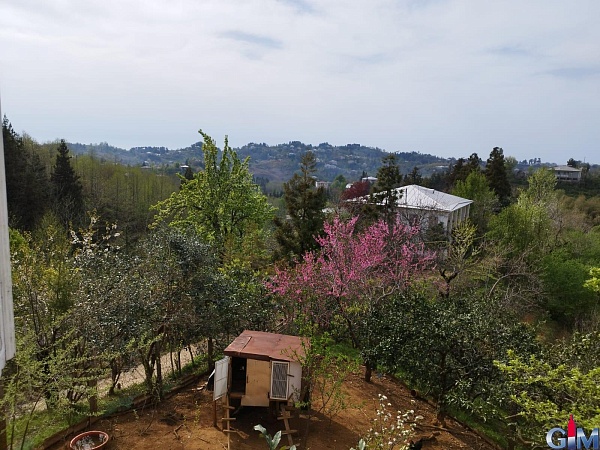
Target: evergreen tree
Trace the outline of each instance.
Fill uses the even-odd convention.
[[[33,151],[27,151],[24,147],[21,137],[15,132],[6,116],[3,117],[2,130],[4,148],[7,197],[7,202],[9,217],[9,225],[14,228],[22,230],[33,230],[46,211],[48,200],[49,185],[46,171],[38,155]]]
[[[466,161],[464,158],[459,158],[454,166],[452,166],[449,176],[450,187],[454,187],[459,182],[464,182],[471,172],[481,172],[481,165],[482,161],[476,153],[472,153]]]
[[[423,178],[417,166],[415,166],[410,173],[406,174],[404,178],[404,184],[407,185],[421,185],[423,181]]]
[[[372,190],[370,201],[371,205],[375,207],[376,215],[382,218],[388,223],[392,223],[395,219],[396,205],[401,196],[396,189],[402,185],[402,177],[395,153],[382,157],[382,166],[378,169],[377,176],[377,181]],[[375,211],[370,207],[369,212]]]
[[[50,178],[54,203],[54,209],[56,213],[66,227],[71,222],[78,226],[84,216],[84,205],[82,189],[82,185],[71,164],[69,153],[65,140],[63,138],[59,144],[54,167]]]
[[[507,206],[510,202],[511,190],[504,158],[503,149],[499,147],[495,147],[491,152],[486,165],[485,174],[490,187],[498,197],[501,206]]]
[[[276,226],[275,237],[279,247],[275,254],[275,259],[287,259],[291,260],[297,257],[302,256],[308,251],[319,248],[315,238],[321,235],[323,230],[324,214],[323,210],[327,202],[326,191],[322,188],[316,188],[313,176],[316,170],[316,158],[313,152],[308,151],[303,156],[301,160],[300,174],[295,173],[291,179],[284,184],[284,197],[288,219],[275,218],[274,221]]]
[[[183,176],[180,176],[180,189],[187,182],[194,179],[194,173],[190,166],[188,164],[185,171]]]

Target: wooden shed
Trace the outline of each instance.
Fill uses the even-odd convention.
[[[215,372],[214,396],[215,400],[227,394],[230,399],[240,399],[240,406],[270,406],[271,402],[297,401],[302,387],[302,367],[300,362],[305,354],[305,348],[306,338],[266,332],[244,330],[224,351],[225,357],[216,363]]]

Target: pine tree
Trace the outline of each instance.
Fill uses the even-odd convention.
[[[79,224],[84,215],[84,207],[82,185],[77,174],[71,165],[69,153],[65,140],[61,140],[57,149],[56,161],[51,174],[51,180],[54,205],[54,210],[65,226],[67,226],[71,223]]]
[[[472,153],[466,161],[464,158],[459,158],[456,163],[451,169],[451,171],[449,175],[450,187],[454,187],[458,182],[462,182],[466,181],[467,177],[473,172],[479,173],[481,170],[481,165],[482,161],[476,153]]]
[[[371,205],[376,205],[376,209],[377,213],[375,218],[382,218],[388,223],[392,223],[395,219],[397,203],[401,196],[396,189],[402,185],[403,178],[401,174],[395,153],[382,157],[382,166],[378,169],[377,176],[377,181],[372,190],[370,198]],[[372,207],[366,211],[368,214],[373,212]]]
[[[14,228],[22,230],[33,230],[43,216],[47,208],[49,187],[45,168],[37,154],[26,150],[21,137],[15,132],[6,116],[4,116],[2,126],[4,149],[7,197],[7,202],[9,217],[9,225]]]
[[[297,257],[301,257],[308,251],[318,248],[316,238],[322,234],[325,215],[323,211],[327,200],[326,193],[323,188],[316,188],[313,175],[316,171],[316,156],[310,151],[303,155],[301,161],[300,174],[295,173],[291,179],[284,184],[284,197],[288,219],[275,218],[274,221],[276,226],[275,237],[280,248],[275,253],[275,258],[292,260]]]
[[[510,203],[511,191],[511,187],[509,181],[504,158],[503,149],[499,147],[495,147],[491,152],[486,164],[485,175],[488,181],[490,187],[498,197],[501,206],[506,206]]]
[[[410,173],[407,173],[404,178],[404,184],[407,185],[421,185],[423,181],[423,177],[420,173],[420,169],[416,166],[415,166]]]

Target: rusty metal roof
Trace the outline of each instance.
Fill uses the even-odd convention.
[[[228,356],[240,357],[252,359],[265,360],[299,361],[305,354],[303,342],[308,342],[308,338],[258,331],[245,330],[224,350],[224,354]]]

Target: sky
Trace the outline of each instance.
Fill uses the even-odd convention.
[[[569,158],[600,164],[600,2],[596,0],[173,0],[1,0],[0,5],[0,107],[18,133],[25,132],[41,143],[63,138],[70,142],[93,143],[105,142],[118,147],[148,146],[185,147],[200,140],[199,128],[222,144],[225,134],[234,148],[253,141],[274,145],[296,140],[315,145],[325,142],[335,145],[357,143],[394,152],[420,152],[446,157],[466,157],[475,152],[485,160],[493,147],[503,147],[505,156],[565,164]]]

